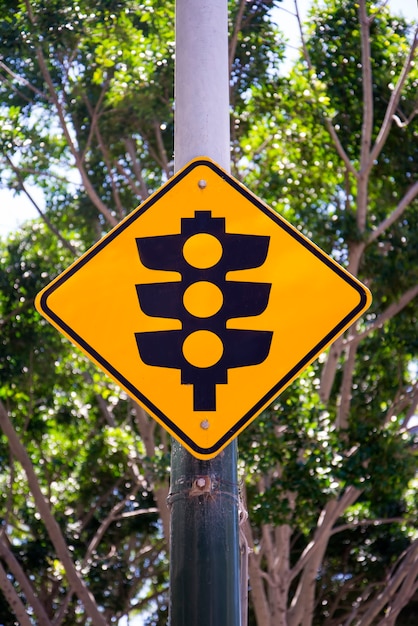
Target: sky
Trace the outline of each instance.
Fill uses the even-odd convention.
[[[19,197],[9,190],[0,190],[0,237],[16,229],[27,220],[38,216],[33,204],[21,193]],[[278,24],[288,40],[287,50],[288,62],[291,63],[292,57],[296,53],[299,43],[299,34],[297,22],[295,17],[294,0],[282,0],[276,12]],[[394,13],[418,22],[418,15],[417,0],[388,0],[389,5]],[[298,0],[299,11],[303,21],[311,5],[311,0]],[[31,189],[35,200],[42,209],[43,203],[43,195],[41,189]]]

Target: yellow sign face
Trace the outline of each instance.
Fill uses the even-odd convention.
[[[200,158],[191,162],[44,289],[36,298],[37,309],[60,331],[123,388],[196,457],[206,459],[214,457],[235,437],[331,343],[369,307],[372,297],[364,286],[292,226],[208,158]]]

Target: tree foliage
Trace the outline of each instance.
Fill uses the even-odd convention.
[[[379,3],[330,0],[312,9],[300,57],[289,72],[282,72],[283,40],[272,18],[273,0],[230,1],[231,149],[234,174],[372,289],[373,307],[269,407],[239,439],[243,495],[250,516],[242,522],[249,553],[250,623],[260,626],[369,626],[413,623],[418,572],[416,463],[418,236],[418,161],[416,33]],[[148,416],[34,311],[33,296],[50,280],[173,174],[173,126],[174,2],[115,0],[64,3],[60,0],[1,0],[0,47],[1,186],[27,196],[36,206],[40,217],[0,243],[0,464],[0,613],[3,624],[110,624],[127,615],[145,614],[148,625],[166,624],[168,599],[167,550],[169,515],[167,505],[170,441]],[[33,185],[43,190],[44,204],[39,207],[32,195]]]

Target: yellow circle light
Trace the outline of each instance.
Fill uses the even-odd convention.
[[[196,268],[205,269],[212,267],[221,259],[223,251],[220,241],[213,235],[206,233],[198,233],[188,238],[183,247],[183,255],[188,264]]]
[[[213,283],[206,281],[199,281],[190,285],[186,290],[183,297],[184,306],[189,313],[199,318],[207,318],[216,314],[222,306],[223,302],[223,295],[221,290]]]
[[[223,344],[220,338],[213,332],[206,330],[199,330],[192,333],[186,337],[182,348],[184,356],[189,363],[195,367],[200,368],[207,368],[213,366],[220,360],[223,354]]]

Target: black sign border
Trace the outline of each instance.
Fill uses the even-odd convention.
[[[91,356],[114,379],[166,426],[181,441],[197,454],[204,456],[214,456],[270,402],[274,400],[293,377],[300,372],[348,325],[367,308],[368,295],[363,286],[319,249],[237,181],[220,168],[211,160],[201,158],[193,161],[171,179],[158,191],[143,203],[78,260],[42,293],[39,303],[40,310],[69,336],[86,354]],[[60,318],[48,305],[49,296],[80,269],[165,195],[199,165],[208,167],[284,230],[359,293],[359,304],[355,307],[283,377],[222,437],[209,448],[200,447],[192,440],[166,415],[145,396],[91,346]]]

